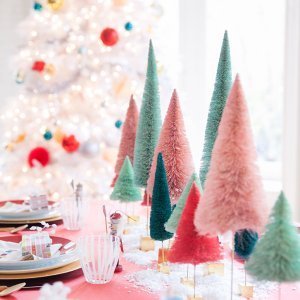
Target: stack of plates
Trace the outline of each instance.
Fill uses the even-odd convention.
[[[59,212],[54,204],[56,203],[52,201],[49,201],[49,209],[40,210],[34,211],[26,211],[18,212],[0,211],[0,224],[27,224],[38,223],[42,221],[49,222],[51,222],[61,220],[61,217]],[[21,204],[25,201],[23,200],[11,200],[7,201],[1,201],[0,203],[0,207],[4,206],[7,202],[10,202],[16,204]]]
[[[75,246],[71,249],[66,252],[63,247],[67,244],[71,242],[69,239],[59,237],[55,237],[51,236],[52,242],[54,244],[62,244],[61,253],[60,255],[50,258],[46,258],[38,260],[32,261],[6,261],[0,262],[0,280],[17,279],[24,279],[44,277],[61,274],[69,272],[76,270],[80,268],[80,264],[78,260],[78,254]],[[8,236],[4,237],[1,237],[0,240],[18,243],[23,238],[20,236]]]

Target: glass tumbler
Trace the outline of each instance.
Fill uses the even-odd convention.
[[[81,265],[86,281],[93,284],[104,284],[110,282],[113,276],[117,263],[119,259],[120,251],[120,238],[110,235],[87,235],[79,238],[79,252]]]
[[[86,204],[84,203],[86,200],[85,198],[84,202],[81,198],[79,199],[74,195],[66,197],[65,197],[61,200],[60,205],[60,210],[64,225],[66,229],[71,230],[79,230],[82,228],[85,214],[86,210]]]

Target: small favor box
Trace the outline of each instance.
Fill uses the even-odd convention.
[[[224,263],[207,263],[204,267],[204,275],[210,275],[214,274],[222,276],[224,276]]]
[[[41,195],[37,196],[30,196],[29,202],[31,210],[37,210],[48,209],[48,200],[46,195]]]
[[[158,255],[158,264],[160,264],[168,261],[168,257],[169,249],[163,248],[159,248]]]
[[[51,249],[50,249],[52,242],[51,238],[50,238],[48,233],[44,232],[39,232],[39,233],[27,235],[22,235],[21,247],[22,251],[22,255],[23,257],[28,255],[29,254],[44,258],[50,258],[51,256]]]
[[[170,268],[168,264],[164,263],[160,264],[158,264],[158,271],[165,274],[170,274]]]
[[[152,238],[148,236],[144,237],[141,237],[140,244],[140,250],[143,251],[147,252],[148,251],[153,251],[155,249],[155,245],[154,240],[150,239]]]
[[[127,220],[128,224],[138,224],[140,221],[140,216],[132,215],[131,215],[127,217]]]
[[[180,279],[181,284],[185,285],[186,286],[193,287],[194,285],[194,280],[191,278],[187,278],[185,277]]]
[[[254,286],[250,285],[239,284],[239,294],[243,297],[247,299],[252,299],[254,295]]]

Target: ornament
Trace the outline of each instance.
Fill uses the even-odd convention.
[[[45,140],[51,140],[53,136],[52,132],[48,130],[47,130],[44,134],[43,136]]]
[[[117,158],[117,149],[113,148],[111,148],[107,147],[103,152],[103,154],[102,155],[104,160],[113,165],[114,165]]]
[[[20,133],[14,141],[16,143],[20,143],[24,141],[26,137],[26,133],[22,133],[21,135]]]
[[[76,139],[74,135],[69,135],[71,136],[65,136],[62,141],[62,145],[65,150],[70,153],[74,152],[79,148],[80,144]]]
[[[38,2],[34,2],[33,9],[37,11],[42,11],[43,7],[42,4],[41,4]]]
[[[86,54],[87,52],[87,48],[84,46],[80,46],[77,51],[78,51],[79,54]]]
[[[37,162],[42,166],[44,167],[49,163],[50,159],[50,155],[48,151],[48,150],[43,147],[37,147],[30,151],[30,152],[28,156],[28,162],[31,168],[37,166]]]
[[[115,127],[119,129],[119,127],[120,129],[123,123],[121,120],[117,120],[115,123]]]
[[[102,41],[104,45],[108,46],[112,46],[116,44],[118,42],[119,38],[118,33],[115,29],[111,28],[105,28],[101,33],[100,38]]]
[[[99,145],[96,141],[90,140],[89,140],[82,144],[82,145],[80,149],[80,152],[85,155],[88,156],[94,156],[99,153],[100,147],[99,149]]]
[[[44,71],[46,75],[53,76],[55,73],[55,68],[53,64],[46,64],[44,70]]]
[[[13,152],[14,148],[14,144],[12,143],[10,143],[5,146],[5,150],[9,152]]]
[[[18,70],[16,77],[15,82],[19,84],[20,84],[24,83],[25,77],[25,76],[24,72],[20,70],[19,72]]]
[[[57,11],[61,9],[62,8],[64,4],[64,0],[47,0],[47,4],[53,11]]]
[[[57,143],[61,144],[63,139],[65,135],[63,131],[61,129],[57,128],[54,133],[54,139]]]
[[[35,71],[39,72],[43,72],[46,64],[44,61],[35,61],[32,66],[32,70]]]
[[[127,22],[127,24],[126,22],[124,26],[125,30],[130,31],[133,29],[133,26],[131,22]]]
[[[127,4],[127,0],[112,0],[113,4],[116,6],[122,6],[126,4]]]

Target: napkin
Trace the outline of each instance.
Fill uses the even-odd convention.
[[[21,244],[19,243],[10,242],[4,241],[0,241],[0,262],[16,261],[20,261],[22,258]],[[51,256],[51,257],[55,257],[60,255],[59,249],[61,248],[62,244],[54,244],[50,246]],[[34,255],[34,260],[37,260],[44,259],[39,257],[35,256]]]

